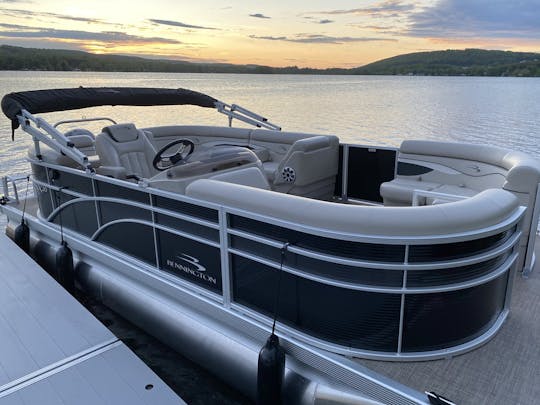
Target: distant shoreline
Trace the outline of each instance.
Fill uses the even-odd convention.
[[[382,76],[386,77],[390,76],[401,77],[469,77],[473,78],[486,77],[496,77],[507,78],[511,77],[516,78],[535,78],[540,77],[540,75],[535,76],[505,75],[477,75],[455,74],[398,74],[344,73],[320,73],[316,72],[312,73],[296,73],[274,72],[269,73],[249,72],[192,72],[148,71],[95,70],[49,70],[27,69],[0,69],[0,72],[39,72],[62,73],[142,73],[188,74],[208,74],[255,75],[263,75],[274,76],[283,75],[306,76]]]
[[[258,74],[323,75],[356,75],[410,76],[479,77],[540,77],[540,54],[532,53],[474,49],[421,52],[396,56],[354,68],[329,68],[325,69],[307,68],[300,68],[296,66],[276,67],[257,65],[238,65],[222,63],[197,63],[165,59],[150,59],[139,57],[116,55],[94,54],[86,52],[68,50],[28,48],[0,45],[0,71],[80,72],[141,73],[213,73]]]

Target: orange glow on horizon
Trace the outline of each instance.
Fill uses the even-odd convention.
[[[368,0],[360,3],[354,0],[336,0],[330,7],[325,0],[298,1],[285,6],[279,2],[257,5],[230,0],[228,4],[215,0],[200,0],[196,3],[179,3],[172,0],[155,0],[151,3],[141,3],[125,0],[110,1],[94,0],[91,7],[66,0],[48,0],[46,4],[18,2],[0,4],[0,44],[34,47],[78,49],[97,54],[120,54],[163,59],[240,64],[253,64],[280,67],[291,66],[321,68],[347,68],[365,65],[378,60],[406,53],[434,50],[474,48],[540,52],[540,32],[532,26],[524,27],[522,32],[514,33],[510,29],[522,29],[516,24],[494,32],[492,37],[488,31],[466,32],[467,27],[460,26],[460,20],[436,20],[441,13],[426,12],[435,7],[449,7],[450,2],[435,3],[428,0]],[[451,36],[435,38],[429,32],[437,34],[443,32],[463,32],[464,40]],[[447,24],[447,31],[440,31],[438,24]],[[425,27],[431,18],[433,26]]]

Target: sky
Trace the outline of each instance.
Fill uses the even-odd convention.
[[[275,0],[264,2],[244,0],[91,0],[0,0],[0,44],[30,47],[80,50],[95,53],[104,53],[175,59],[197,62],[212,62],[324,68],[333,67],[355,67],[396,55],[422,51],[475,48],[535,52],[540,52],[540,0],[368,0],[362,1],[340,0]]]

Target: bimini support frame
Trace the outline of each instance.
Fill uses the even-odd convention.
[[[89,172],[93,172],[94,170],[88,160],[88,157],[76,148],[72,142],[63,134],[42,118],[34,116],[26,110],[23,109],[17,118],[23,131],[27,132],[33,137],[36,155],[39,159],[41,157],[40,142],[42,142],[54,150],[72,159]],[[32,121],[35,125],[35,128],[31,123]]]
[[[256,113],[238,105],[234,104],[230,105],[221,101],[216,101],[215,104],[216,109],[221,113],[228,116],[229,126],[230,128],[232,125],[232,120],[235,118],[242,121],[259,128],[263,128],[273,130],[281,131],[281,127],[275,124],[268,121],[268,119]]]
[[[77,149],[69,139],[56,128],[58,124],[53,126],[42,118],[33,115],[23,108],[17,118],[22,130],[30,134],[33,138],[37,157],[40,158],[41,154],[39,142],[42,142],[54,150],[72,159],[87,171],[93,172],[94,170],[88,160],[87,156]],[[281,127],[268,121],[268,119],[247,109],[235,104],[230,105],[220,101],[216,101],[215,106],[218,111],[228,116],[229,122],[229,126],[232,126],[232,121],[234,118],[259,128],[281,131]],[[69,121],[62,121],[59,123],[72,122],[77,122],[82,120],[73,120]],[[96,119],[90,119],[87,121],[92,121]],[[34,128],[31,123],[35,124]]]

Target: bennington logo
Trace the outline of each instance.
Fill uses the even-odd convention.
[[[48,190],[49,189],[45,186],[39,185],[34,183],[34,189],[37,191],[36,194],[43,193],[47,192]]]
[[[175,269],[180,270],[192,276],[196,277],[213,284],[217,284],[217,280],[213,277],[205,274],[206,268],[200,264],[199,259],[184,253],[180,253],[182,254],[176,256],[177,260],[173,260],[167,259],[166,262],[167,265]]]

